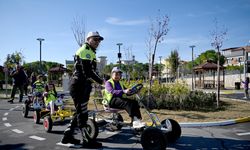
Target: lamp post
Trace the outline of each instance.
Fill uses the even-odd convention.
[[[40,57],[39,66],[40,72],[42,70],[41,65],[41,59],[42,55],[41,57],[42,45],[42,41],[46,40],[42,38],[37,38],[37,39],[40,43]]]
[[[193,69],[194,65],[193,60],[194,62],[193,57],[193,49],[195,46],[196,45],[191,45],[190,48],[192,48],[192,90],[194,90],[193,78],[194,76]]]
[[[117,43],[119,50],[118,57],[119,61],[119,65],[121,69],[121,60],[120,60],[122,56],[120,52],[120,46],[123,44],[121,43]]]

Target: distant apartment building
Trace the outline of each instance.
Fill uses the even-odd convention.
[[[121,64],[128,65],[132,65],[137,63],[139,62],[135,60],[135,55],[134,57],[133,55],[131,60],[121,60]],[[118,62],[119,64],[119,61]]]
[[[106,58],[108,57],[104,56],[99,56],[101,57],[97,57],[100,59],[97,59],[97,71],[100,72],[102,71],[107,64],[107,59]],[[66,67],[69,65],[74,65],[74,61],[72,60],[66,60],[65,63],[66,63]]]
[[[247,59],[245,60],[250,60],[249,58],[250,58],[248,54],[250,51],[250,46],[246,46],[244,47],[236,47],[224,49],[222,51],[222,55],[224,55],[226,60],[224,66],[237,65],[239,66],[244,64],[244,53],[246,52]]]

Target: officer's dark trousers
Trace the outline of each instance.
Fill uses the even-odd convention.
[[[127,98],[113,97],[110,102],[110,104],[109,104],[111,108],[114,108],[125,109],[126,111],[133,120],[133,117],[137,117],[139,119],[143,118],[141,117],[140,108],[138,102],[136,100],[132,100]]]
[[[72,78],[70,86],[70,93],[74,102],[75,108],[76,108],[76,112],[73,116],[71,123],[69,127],[72,132],[75,127],[77,127],[81,128],[85,126],[88,119],[88,111],[87,107],[92,87],[91,86],[91,82],[87,80],[83,79],[78,79]]]
[[[11,93],[11,99],[13,99],[14,100],[17,88],[18,88],[20,93],[19,94],[19,102],[22,102],[23,96],[23,89],[24,89],[23,85],[13,85],[13,87]]]

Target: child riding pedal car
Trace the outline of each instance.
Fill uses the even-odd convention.
[[[51,115],[55,114],[55,108],[59,107],[57,106],[62,106],[63,104],[62,100],[59,98],[57,98],[57,94],[54,84],[51,84],[51,83],[45,86],[45,88],[44,97],[45,105],[47,109],[51,109],[50,110]]]

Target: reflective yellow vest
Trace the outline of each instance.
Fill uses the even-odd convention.
[[[109,103],[113,96],[113,94],[109,92],[109,91],[105,89],[104,92],[104,96],[103,94],[104,99],[108,101],[108,103]],[[113,90],[115,88],[115,84],[112,78],[110,79],[106,82],[110,82],[112,86]],[[124,84],[123,86],[122,82],[119,81],[119,83],[122,88],[123,91],[124,89]],[[122,98],[126,98],[127,97],[126,94],[122,94]]]
[[[86,44],[83,45],[83,46],[76,51],[76,55],[80,57],[81,59],[86,60],[96,61],[96,55],[92,49]]]
[[[34,82],[35,87],[34,90],[36,92],[41,92],[41,94],[44,90],[44,84],[40,81],[38,80]]]
[[[46,107],[47,106],[49,102],[57,100],[57,96],[56,98],[54,91],[49,91],[47,96],[45,98],[44,96],[45,102]]]

